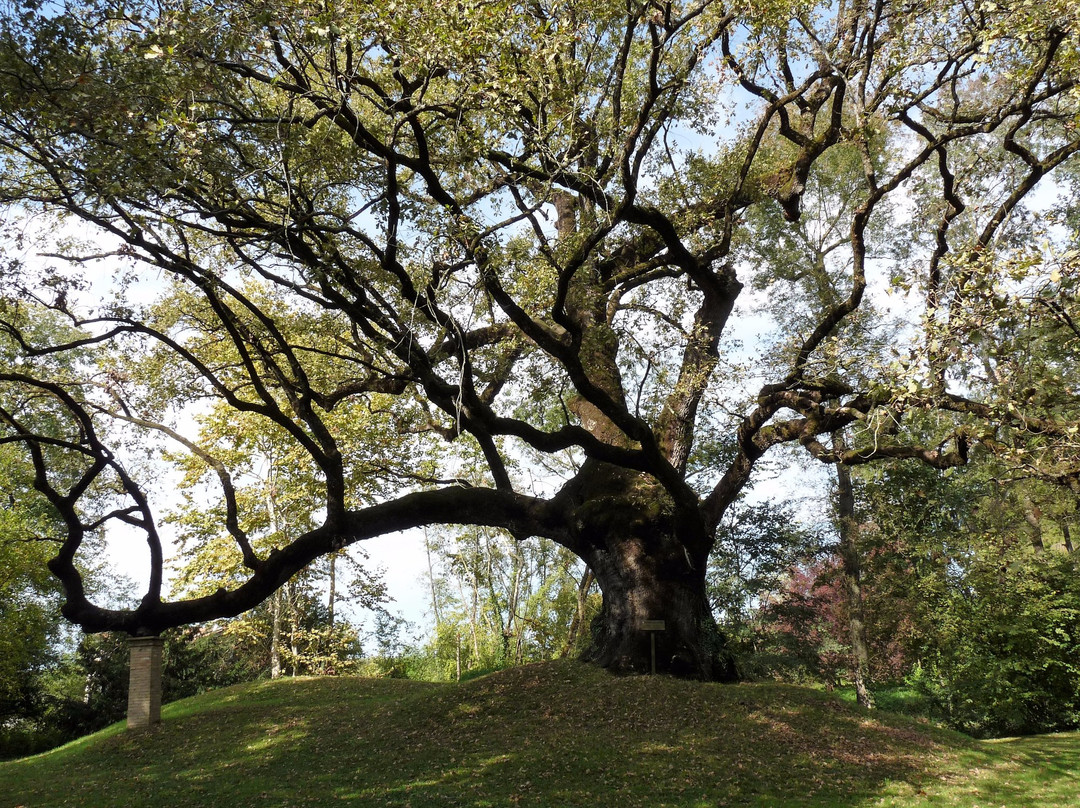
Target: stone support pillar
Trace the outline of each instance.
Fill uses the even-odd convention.
[[[129,729],[145,728],[161,722],[161,692],[163,639],[157,635],[152,637],[133,637],[129,638],[130,660],[130,673],[128,693],[127,724]]]

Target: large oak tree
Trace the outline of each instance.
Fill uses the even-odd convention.
[[[177,0],[5,4],[0,35],[0,196],[10,224],[33,215],[76,217],[93,233],[90,246],[59,245],[52,273],[13,264],[4,270],[6,331],[25,359],[1,370],[0,441],[23,445],[36,470],[36,486],[67,526],[51,569],[66,590],[65,615],[88,630],[146,633],[250,610],[315,558],[370,537],[431,524],[483,525],[553,540],[585,560],[604,593],[591,658],[614,669],[646,670],[650,643],[641,621],[664,620],[657,664],[671,672],[724,679],[734,670],[706,601],[705,573],[717,526],[770,448],[797,441],[828,464],[904,458],[944,468],[965,462],[970,446],[1032,434],[1066,451],[1076,430],[1050,412],[1030,412],[970,383],[969,337],[1000,315],[989,302],[1002,283],[1035,289],[1067,311],[1075,258],[1054,253],[1070,233],[1038,227],[1025,204],[1080,151],[1077,7],[1068,0],[1005,5],[981,0],[692,2],[584,0],[449,0],[366,2]],[[203,597],[162,598],[164,552],[149,494],[155,484],[118,448],[156,433],[212,469],[224,525],[247,569],[247,579]],[[189,426],[212,400],[287,437],[320,486],[319,524],[269,552],[256,552],[231,469]],[[132,609],[106,609],[85,598],[76,563],[85,541],[118,520],[145,533],[152,572],[144,598]],[[791,296],[785,328],[761,360],[732,341],[762,324],[761,294]],[[63,344],[42,344],[25,329],[27,298],[66,313],[85,336]],[[33,359],[93,344],[100,359],[77,374],[53,375]],[[102,303],[75,279],[115,267],[120,294]],[[123,296],[124,280],[159,278],[160,299],[148,305]],[[934,413],[938,430],[930,444],[904,428],[910,412]],[[866,307],[891,289],[901,302],[888,325]],[[65,415],[65,429],[34,430],[39,408]],[[830,295],[809,290],[806,277],[826,278]]]

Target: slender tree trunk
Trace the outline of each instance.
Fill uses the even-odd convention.
[[[591,568],[586,566],[577,586],[576,608],[567,632],[567,637],[563,648],[560,653],[560,657],[567,657],[577,644],[583,630],[585,621],[588,594],[595,580]]]
[[[519,549],[515,546],[512,563],[512,576],[507,608],[507,629],[504,635],[506,639],[504,645],[507,661],[513,664],[520,664],[518,660],[518,650],[520,646],[520,639],[521,627],[518,612],[518,603],[520,583],[521,567]],[[511,658],[509,650],[509,641],[512,636],[515,640],[514,652]]]
[[[1029,537],[1033,548],[1037,555],[1044,552],[1044,546],[1042,524],[1041,520],[1042,514],[1041,509],[1026,498],[1022,504],[1025,520],[1028,526]]]
[[[290,580],[286,587],[290,616],[290,630],[291,676],[295,678],[298,674],[299,649],[298,644],[298,608],[296,588],[294,581]]]
[[[437,593],[431,549],[431,543],[426,528],[424,534],[425,549],[427,558],[428,574],[431,591],[431,596],[432,606],[436,629],[436,634],[442,622]]]
[[[479,587],[480,583],[479,576],[479,569],[482,557],[480,546],[480,539],[479,532],[473,532],[474,539],[473,556],[470,569],[472,579],[471,584],[470,622],[473,651],[473,665],[478,664],[480,656],[479,651]]]
[[[470,623],[471,627],[474,665],[480,660],[479,646],[479,595],[478,590],[479,582],[474,574],[472,593],[471,618]]]
[[[281,590],[276,590],[271,599],[272,626],[271,631],[270,666],[271,678],[276,679],[280,677],[282,672],[281,657]]]
[[[332,634],[335,624],[336,584],[336,554],[331,554],[329,559],[328,608],[328,620],[330,629]]]
[[[1067,522],[1062,522],[1062,532],[1064,545],[1067,553],[1071,555],[1074,551],[1074,547],[1071,538],[1071,533],[1070,528]]]
[[[858,528],[855,512],[855,498],[849,468],[841,464],[837,464],[837,510],[841,560],[848,604],[849,630],[854,666],[854,681],[858,703],[867,708],[874,708],[873,697],[869,689],[869,651],[866,632],[864,603],[861,584],[861,560],[857,542]],[[843,451],[843,437],[837,433],[833,437],[837,450]]]
[[[490,616],[493,634],[500,639],[499,661],[505,664],[509,659],[509,638],[508,621],[504,618],[503,607],[503,602],[500,596],[500,587],[502,582],[501,571],[496,568],[492,533],[484,532],[487,569],[487,599],[488,607],[484,612]]]
[[[461,636],[459,632],[456,632],[456,681],[460,682],[461,678]]]
[[[494,572],[494,564],[491,552],[491,540],[487,529],[480,528],[477,533],[477,550],[480,561],[476,566],[477,606],[481,628],[486,636],[498,636],[501,631],[501,618],[493,580]],[[479,588],[482,584],[485,590],[482,597],[479,592]]]
[[[479,657],[479,653],[478,649],[479,645],[477,623],[477,611],[474,597],[467,597],[464,591],[464,585],[463,578],[459,575],[457,579],[460,600],[463,605],[469,603],[469,623],[470,637],[473,649],[473,657],[474,663]],[[458,657],[460,662],[460,633],[458,636]]]
[[[272,618],[270,657],[271,679],[277,679],[282,675],[281,652],[282,614],[282,594],[280,588],[274,592],[272,599]],[[279,517],[274,490],[273,478],[271,474],[265,485],[265,505],[267,510],[269,523],[272,534],[277,534],[280,530]]]

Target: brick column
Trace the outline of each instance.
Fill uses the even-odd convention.
[[[161,719],[161,699],[162,655],[163,641],[161,637],[129,637],[130,661],[130,673],[128,693],[127,724],[129,729],[144,728],[159,723]]]

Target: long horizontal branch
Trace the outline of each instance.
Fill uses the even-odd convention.
[[[128,610],[103,608],[93,604],[79,591],[68,591],[62,614],[88,632],[121,631],[137,634],[154,634],[172,627],[236,616],[256,606],[314,560],[324,555],[373,537],[438,524],[466,524],[502,528],[519,538],[543,536],[561,543],[568,540],[562,512],[549,501],[486,488],[455,488],[411,493],[391,501],[345,513],[339,521],[330,520],[322,526],[304,534],[284,548],[273,551],[248,580],[233,589],[222,588],[207,596],[170,602],[144,602],[136,609]]]

